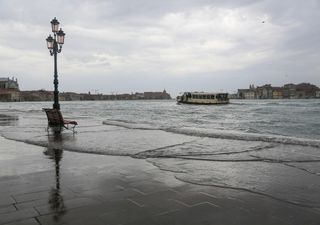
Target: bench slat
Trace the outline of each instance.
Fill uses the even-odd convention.
[[[62,115],[59,109],[53,109],[43,108],[43,112],[44,110],[47,116],[48,122],[48,126],[51,127],[56,126],[61,127],[65,127],[63,128],[69,129],[68,125],[70,124],[74,126],[72,128],[74,131],[74,127],[79,124],[76,121],[64,120]],[[68,126],[65,126],[66,125]]]

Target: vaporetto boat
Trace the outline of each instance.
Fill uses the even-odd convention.
[[[219,93],[201,92],[184,92],[183,94],[177,97],[177,103],[192,104],[228,104],[229,102],[229,100],[228,93]]]

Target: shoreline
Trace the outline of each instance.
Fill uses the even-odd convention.
[[[211,223],[234,224],[313,224],[320,220],[320,209],[312,209],[287,204],[262,196],[237,190],[228,190],[224,188],[195,185],[180,181],[175,178],[174,173],[161,170],[147,161],[130,157],[99,155],[65,151],[61,149],[54,150],[49,148],[37,146],[0,137],[1,146],[0,151],[1,168],[0,177],[0,224],[83,224],[207,224]]]

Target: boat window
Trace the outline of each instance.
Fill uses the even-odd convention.
[[[214,99],[216,97],[213,95],[211,95],[211,99]]]

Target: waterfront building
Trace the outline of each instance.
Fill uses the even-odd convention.
[[[275,87],[273,88],[272,97],[274,99],[282,99],[283,97],[283,88],[279,87]]]
[[[250,85],[249,88],[250,89],[238,89],[238,91],[237,98],[242,99],[254,99],[256,98],[256,94],[255,90],[254,85]]]
[[[167,90],[162,91],[164,92],[144,92],[144,99],[171,99],[171,98],[170,94],[165,91]]]
[[[64,93],[60,93],[59,98],[60,101],[80,101],[80,94],[72,92],[62,92]]]
[[[20,97],[21,101],[53,101],[53,92],[51,91],[47,91],[42,89],[40,90],[22,91],[20,93]]]
[[[273,87],[269,84],[254,88],[253,84],[249,86],[249,89],[238,89],[238,98],[243,99],[284,99],[282,98],[291,99],[300,99],[311,98],[315,98],[320,95],[319,94],[320,88],[312,84],[308,83],[293,84],[289,83],[291,84],[285,84],[284,86],[280,87]]]
[[[8,78],[0,78],[0,101],[4,101],[8,102],[15,101],[20,101],[20,92],[18,83],[17,78],[15,80],[14,76],[11,80],[8,76]]]
[[[271,84],[267,84],[260,87],[257,87],[255,91],[256,93],[256,98],[261,99],[270,99],[272,98],[273,86],[272,88]]]

